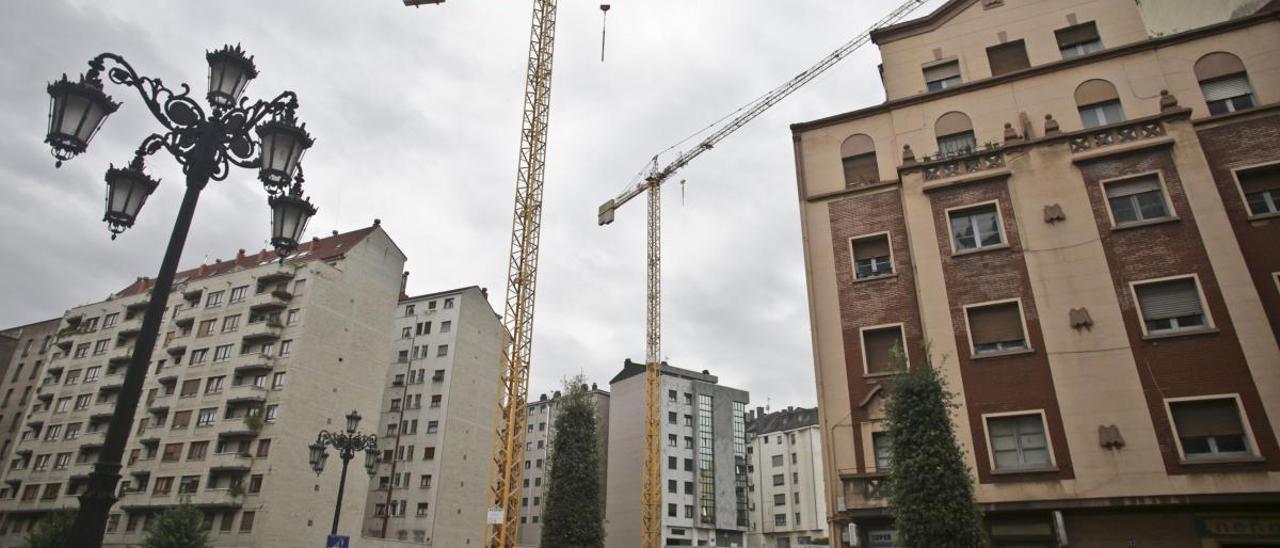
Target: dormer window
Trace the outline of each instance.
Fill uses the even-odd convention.
[[[928,91],[935,91],[957,86],[962,83],[958,61],[954,60],[932,65],[924,68],[924,77]]]
[[[1104,46],[1099,36],[1095,22],[1090,21],[1054,31],[1063,60],[1085,55],[1102,50]]]

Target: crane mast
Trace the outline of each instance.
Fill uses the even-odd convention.
[[[682,152],[665,166],[659,168],[658,155],[654,155],[652,167],[643,180],[600,206],[598,213],[598,224],[605,225],[613,222],[617,208],[644,192],[648,191],[647,241],[646,356],[645,424],[641,503],[641,548],[661,548],[661,477],[660,412],[661,334],[661,187],[673,174],[803,86],[810,82],[868,42],[872,30],[899,21],[928,0],[908,0],[875,23],[865,32],[850,40],[806,70],[754,101],[742,107],[726,122],[712,126],[710,134],[691,148]]]
[[[530,33],[525,94],[508,270],[508,282],[503,321],[504,333],[500,395],[498,401],[491,487],[493,509],[502,511],[499,519],[491,519],[485,546],[489,548],[513,548],[517,543],[527,415],[525,411],[528,390],[543,191],[543,184],[556,22],[556,0],[534,0]]]

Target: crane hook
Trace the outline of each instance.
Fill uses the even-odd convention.
[[[602,29],[601,52],[601,61],[603,64],[605,57],[605,44],[607,28],[607,14],[611,7],[611,4],[601,4],[600,9],[602,12]]]

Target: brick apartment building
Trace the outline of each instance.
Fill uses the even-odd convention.
[[[1280,420],[1280,81],[1280,3],[1260,1],[1122,0],[949,0],[926,16],[877,30],[885,103],[793,126],[833,545],[890,546],[894,525],[878,489],[888,463],[883,457],[883,380],[892,373],[887,351],[901,344],[915,365],[929,342],[934,363],[957,396],[955,424],[995,546],[1122,546],[1213,547],[1280,543],[1280,451],[1275,420]]]
[[[308,446],[321,429],[342,429],[345,413],[354,408],[365,417],[361,430],[376,429],[382,385],[390,359],[392,323],[405,256],[376,221],[373,226],[310,241],[282,263],[271,252],[252,253],[178,272],[126,451],[118,499],[107,522],[106,546],[138,546],[149,518],[165,508],[187,501],[205,512],[211,546],[321,546],[328,532],[340,475],[332,464],[317,478],[308,465]],[[16,547],[39,518],[58,508],[76,507],[104,438],[150,295],[151,280],[141,278],[105,300],[71,308],[61,317],[37,395],[24,408],[20,437],[4,465],[0,504],[0,547]],[[344,500],[345,530],[358,531],[365,497],[348,495]],[[366,493],[369,479],[357,463],[345,484],[350,493]]]

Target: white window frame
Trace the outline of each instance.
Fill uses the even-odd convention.
[[[1178,213],[1173,205],[1167,182],[1161,170],[1150,170],[1142,172],[1104,179],[1098,181],[1101,197],[1110,225],[1113,229],[1133,227],[1166,222],[1179,219]],[[1118,224],[1114,216],[1107,193],[1107,185],[1121,183],[1131,180],[1145,177],[1155,175],[1158,181],[1164,204],[1168,214],[1167,216],[1153,219],[1146,219]]]
[[[1044,409],[1028,409],[1013,411],[981,414],[981,417],[990,473],[999,475],[1004,474],[1031,473],[1057,471],[1058,467],[1053,440]],[[1046,442],[1046,447],[1049,458],[1049,465],[1042,467],[1012,468],[997,468],[994,457],[994,451],[990,432],[989,419],[1019,416],[1027,415],[1038,415],[1041,421]]]
[[[1224,393],[1207,395],[1165,398],[1163,402],[1167,420],[1176,445],[1181,464],[1209,463],[1236,460],[1255,460],[1261,458],[1249,417],[1239,393]],[[1172,412],[1172,403],[1206,400],[1224,400],[1230,399],[1235,401],[1236,409],[1244,431],[1244,435],[1249,451],[1249,455],[1226,455],[1218,457],[1198,457],[1188,458],[1183,448],[1178,430]]]
[[[946,225],[952,255],[960,255],[1006,248],[1010,247],[1007,229],[1004,222],[1002,208],[998,199],[993,199],[985,201],[957,206],[944,209],[944,221]],[[1002,243],[989,246],[981,246],[970,249],[957,249],[957,244],[951,221],[951,212],[956,211],[982,208],[989,205],[995,205],[996,213]],[[980,241],[980,234],[975,234],[975,243]]]
[[[1101,51],[1106,48],[1103,42],[1100,38],[1096,40],[1085,42],[1076,43],[1066,47],[1058,47],[1063,60],[1079,57]],[[1097,49],[1090,49],[1085,46],[1091,44],[1097,44]]]
[[[927,93],[949,89],[964,83],[964,71],[957,56],[953,56],[948,58],[932,61],[921,66],[921,75],[926,85],[924,91]],[[951,63],[955,63],[957,68],[957,76],[940,80],[928,80],[926,76],[927,71],[935,67],[943,66]],[[940,87],[936,90],[930,89],[929,84],[933,82],[941,82]],[[959,82],[947,83],[954,79],[958,79]]]
[[[1149,337],[1167,337],[1208,332],[1217,329],[1201,282],[1197,273],[1192,273],[1164,277],[1130,281],[1128,285],[1131,299],[1135,309],[1144,338]],[[1193,280],[1200,300],[1201,310],[1205,317],[1204,325],[1185,328],[1178,328],[1159,331],[1153,334],[1148,330],[1145,318],[1142,313],[1141,304],[1136,292],[1137,286],[1177,280],[1188,278]]]
[[[907,348],[905,328],[905,322],[900,322],[861,327],[859,330],[859,341],[864,377],[876,377],[893,376],[895,372],[872,373],[869,371],[865,340],[865,332],[892,328],[897,327],[901,335],[903,346],[904,357],[909,365],[910,359],[909,352]]]
[[[1245,215],[1248,220],[1255,220],[1271,218],[1280,216],[1280,211],[1258,214],[1254,214],[1251,210],[1239,176],[1241,172],[1270,168],[1280,169],[1280,162],[1267,162],[1257,164],[1238,167],[1231,170],[1231,174],[1237,191],[1241,201]],[[1276,203],[1277,207],[1280,208],[1280,203]]]
[[[1124,107],[1122,102],[1118,99],[1108,100],[1086,105],[1078,106],[1077,110],[1081,118],[1082,125],[1086,129],[1094,129],[1120,123],[1127,122],[1127,117],[1124,112]],[[1104,107],[1115,104],[1120,110],[1120,118],[1117,120],[1112,120],[1107,117]],[[1097,111],[1097,118],[1103,122],[1093,126],[1087,125],[1084,115],[1086,111]]]
[[[852,268],[853,277],[854,281],[860,281],[878,279],[891,276],[898,273],[897,272],[891,231],[883,231],[879,232],[863,234],[848,238],[848,246],[850,254],[850,264]],[[854,245],[856,241],[880,237],[883,236],[887,241],[889,252],[889,272],[881,274],[877,274],[864,278],[858,278],[858,272],[857,259]]]
[[[971,359],[991,357],[1034,352],[1035,350],[1032,344],[1026,318],[1025,308],[1020,297],[1016,297],[963,305],[962,310],[965,322],[966,333]],[[969,308],[981,308],[1009,303],[1016,302],[1026,345],[1025,348],[1017,349],[1001,350],[993,352],[977,353],[975,347],[971,333],[972,329],[969,319]]]

